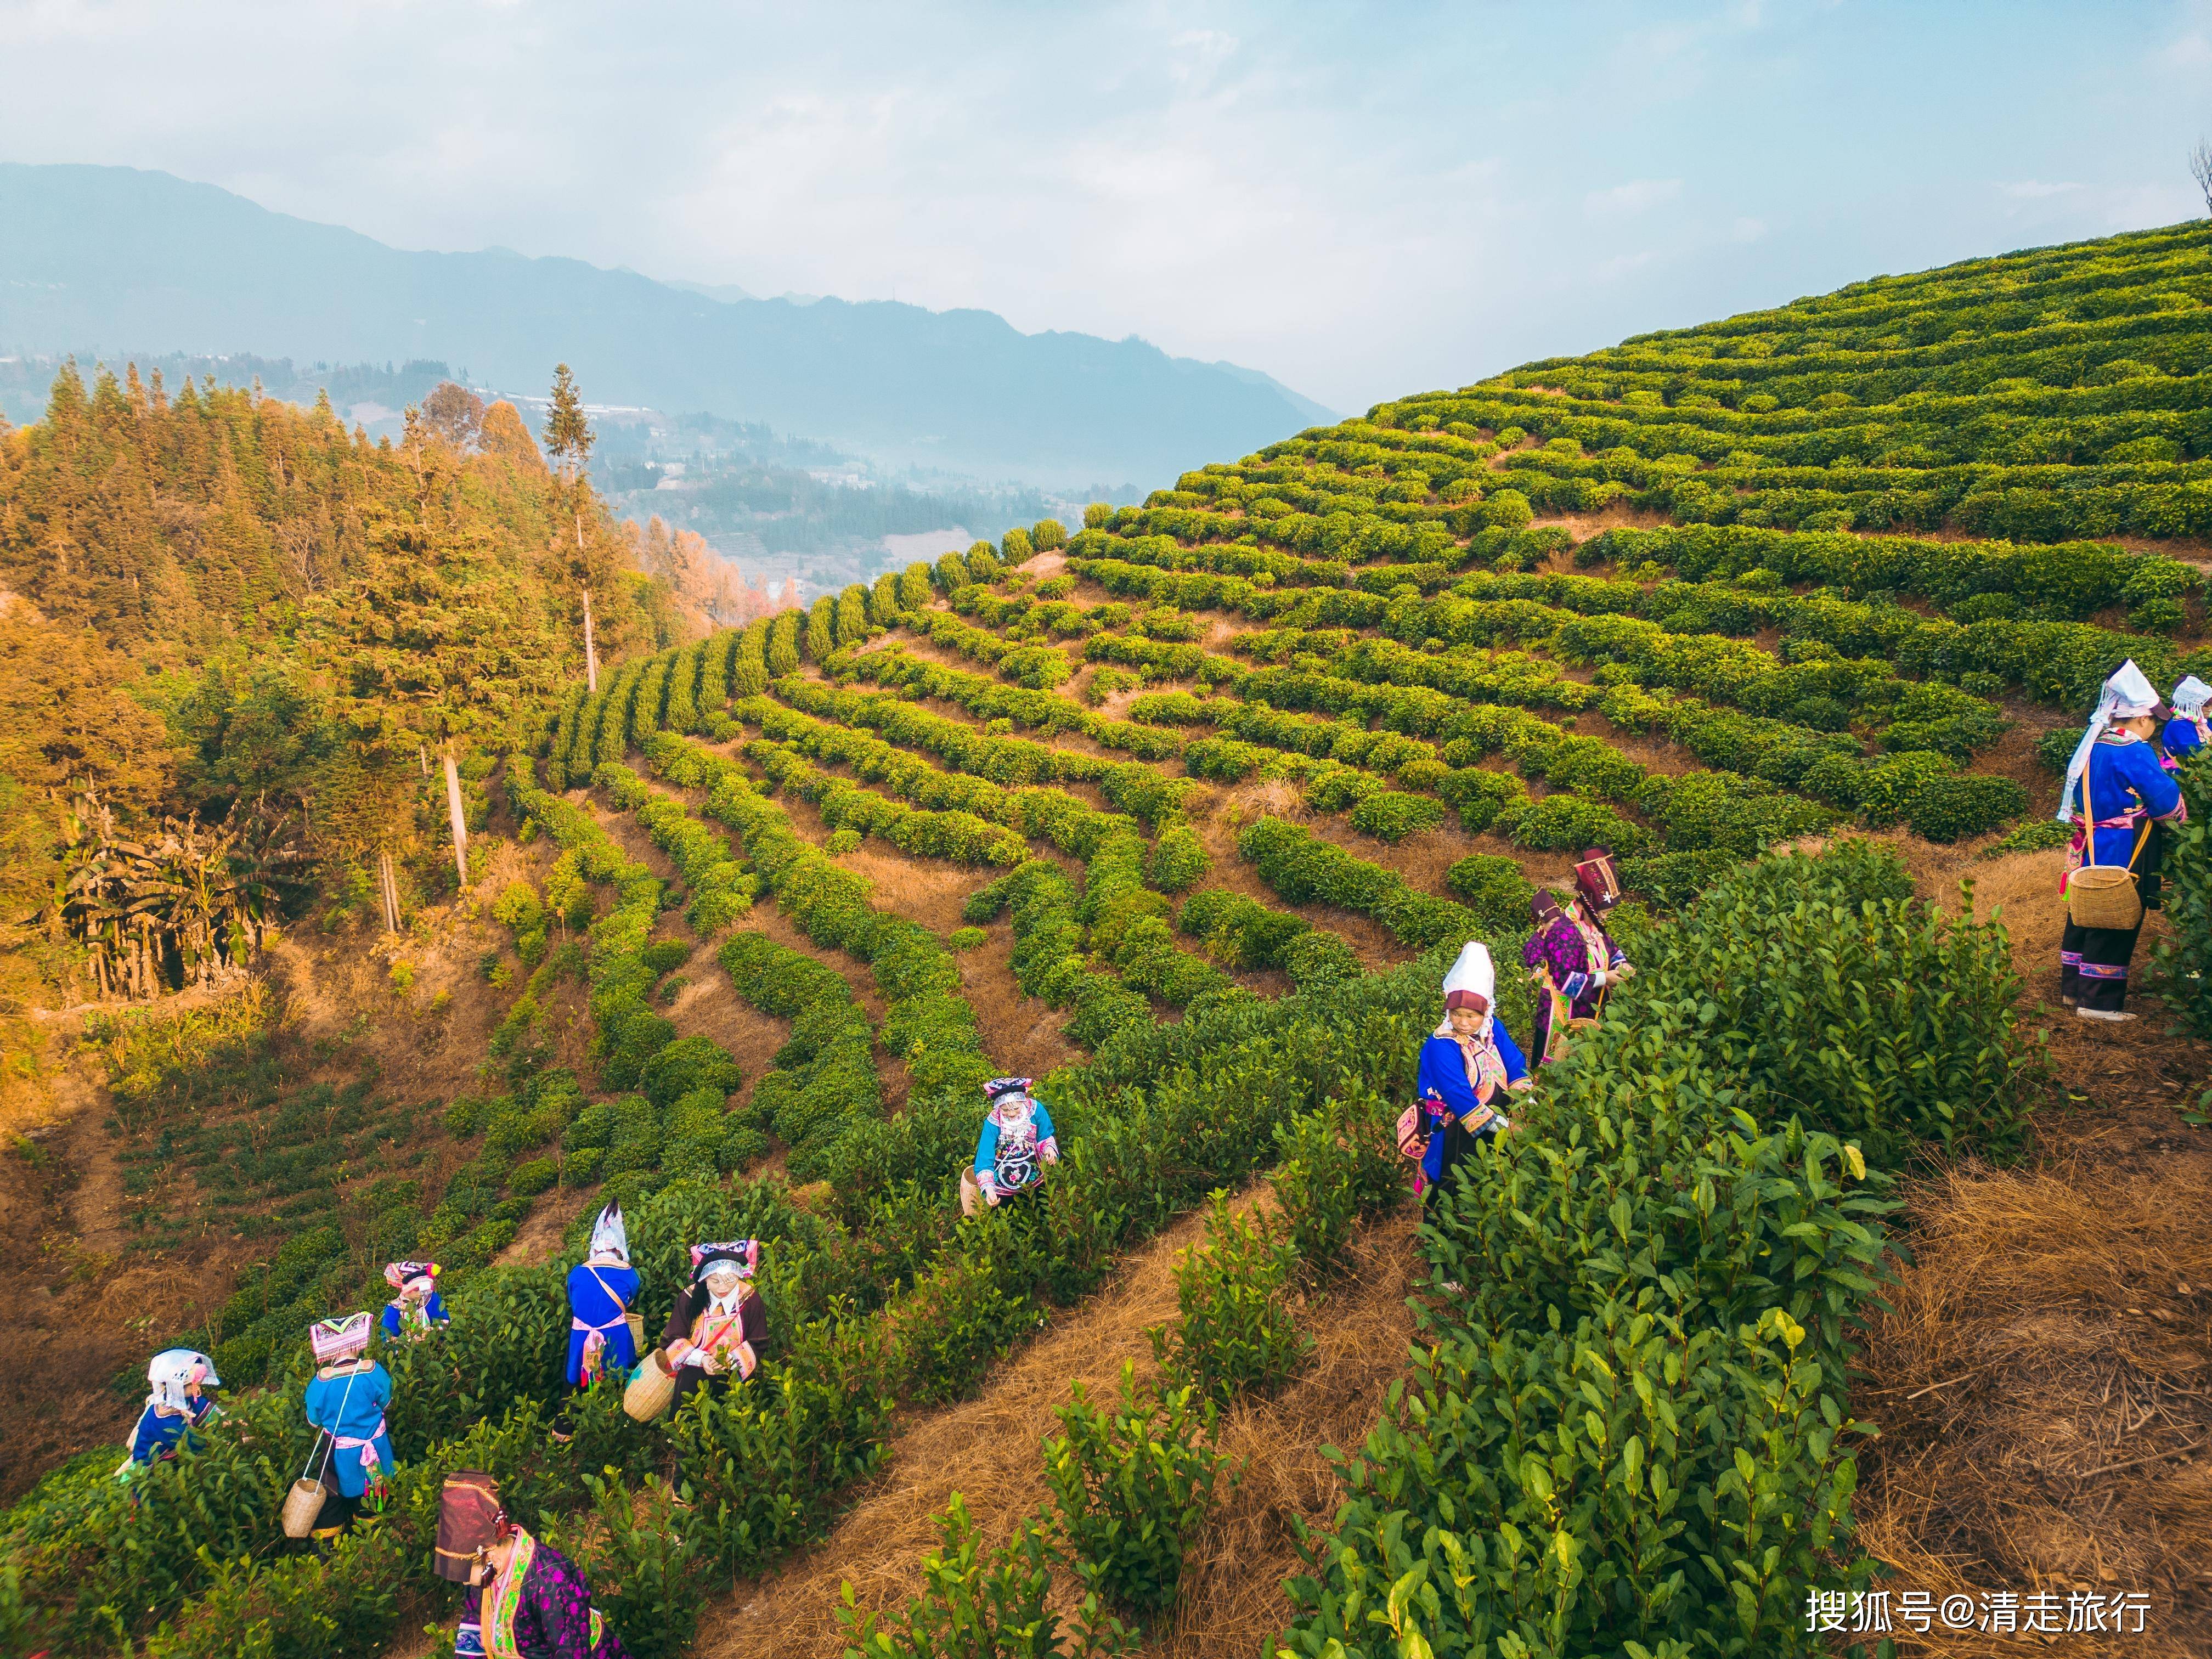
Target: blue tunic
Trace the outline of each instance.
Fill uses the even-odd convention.
[[[1002,1129],[994,1112],[987,1115],[980,1133],[973,1168],[977,1176],[995,1172],[997,1151]],[[1032,1101],[1031,1107],[1036,1142],[1040,1145],[1055,1133],[1048,1112],[1042,1102]]]
[[[204,1396],[185,1413],[166,1415],[157,1412],[150,1404],[145,1407],[135,1429],[131,1446],[132,1462],[145,1464],[179,1449],[197,1449],[201,1439],[196,1431],[216,1409],[214,1401]]]
[[[372,1364],[366,1370],[337,1377],[318,1376],[308,1382],[304,1397],[307,1421],[334,1437],[369,1440],[377,1460],[388,1473],[397,1463],[384,1425],[386,1407],[393,1393],[391,1376],[380,1364]],[[326,1478],[347,1498],[359,1498],[368,1487],[368,1474],[362,1461],[361,1448],[331,1449]]]
[[[1480,1111],[1483,1105],[1468,1079],[1466,1057],[1453,1037],[1431,1035],[1419,1053],[1416,1093],[1423,1099],[1440,1099],[1451,1114],[1462,1120]],[[1492,1018],[1490,1031],[1510,1084],[1524,1079],[1528,1074],[1523,1056],[1501,1021]],[[1431,1184],[1442,1182],[1447,1136],[1441,1132],[1431,1133],[1423,1161],[1424,1174]],[[1493,1109],[1503,1110],[1504,1101],[1495,1098],[1489,1103]]]
[[[380,1320],[380,1325],[388,1340],[398,1340],[404,1334],[400,1302],[396,1299],[386,1304]],[[449,1317],[439,1293],[434,1290],[423,1303],[423,1310],[429,1324],[434,1326],[447,1323]]]
[[[566,1375],[571,1386],[581,1386],[584,1349],[589,1333],[577,1324],[598,1329],[605,1339],[604,1365],[608,1375],[625,1373],[637,1364],[638,1355],[625,1315],[637,1302],[641,1285],[638,1273],[630,1267],[602,1264],[580,1264],[567,1274],[567,1292],[573,1316]]]
[[[2207,746],[2204,738],[2194,721],[2185,716],[2177,716],[2166,723],[2160,732],[2160,742],[2167,754],[2178,760],[2185,760]]]
[[[2092,745],[2082,781],[2077,785],[2073,802],[2077,822],[2086,822],[2083,793],[2099,822],[2118,818],[2132,808],[2142,810],[2153,819],[2167,817],[2179,810],[2181,799],[2179,783],[2161,765],[2156,746],[2128,734],[2108,734]],[[2126,866],[2135,851],[2141,818],[2135,823],[2094,830],[2094,863]]]

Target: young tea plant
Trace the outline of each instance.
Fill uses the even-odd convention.
[[[1173,1605],[1191,1540],[1206,1516],[1227,1459],[1217,1450],[1218,1407],[1190,1388],[1139,1391],[1131,1363],[1124,1362],[1118,1411],[1090,1402],[1079,1381],[1073,1384],[1073,1402],[1057,1411],[1064,1432],[1044,1442],[1045,1472],[1054,1496],[1057,1525],[1085,1583],[1115,1605],[1140,1616],[1158,1613]]]
[[[1269,1180],[1290,1231],[1290,1242],[1300,1263],[1317,1279],[1339,1270],[1358,1222],[1394,1205],[1407,1190],[1384,1098],[1372,1090],[1360,1089],[1326,1101],[1318,1109],[1278,1126],[1274,1135],[1281,1159]]]
[[[985,1551],[961,1493],[954,1492],[945,1514],[936,1518],[943,1542],[923,1562],[924,1590],[897,1616],[860,1611],[849,1580],[844,1584],[836,1618],[849,1633],[845,1659],[1108,1659],[1133,1645],[1119,1622],[1102,1616],[1096,1595],[1087,1595],[1064,1640],[1060,1615],[1049,1606],[1053,1566],[1060,1562],[1049,1530],[1036,1516],[1024,1518],[1007,1543],[996,1551]]]
[[[1300,1367],[1311,1344],[1296,1326],[1286,1295],[1297,1252],[1277,1220],[1231,1212],[1225,1190],[1212,1193],[1206,1249],[1184,1252],[1177,1269],[1180,1322],[1173,1328],[1156,1327],[1147,1332],[1157,1361],[1169,1378],[1221,1406],[1243,1390],[1271,1395]]]

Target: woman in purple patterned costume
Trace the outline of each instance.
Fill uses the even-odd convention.
[[[496,1483],[480,1473],[465,1470],[448,1477],[442,1492],[434,1568],[440,1576],[467,1587],[453,1654],[463,1659],[628,1659],[628,1651],[592,1605],[590,1586],[574,1562],[509,1520],[500,1503]]]
[[[1534,1054],[1539,1065],[1563,1058],[1571,1029],[1595,1023],[1610,987],[1636,972],[1603,927],[1601,917],[1619,899],[1620,890],[1609,851],[1593,848],[1575,867],[1577,892],[1563,906],[1548,890],[1538,891],[1530,907],[1537,927],[1524,947],[1523,958],[1536,985]]]

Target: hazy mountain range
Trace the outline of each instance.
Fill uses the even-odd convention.
[[[556,361],[573,365],[590,400],[757,421],[855,447],[881,458],[1055,484],[1122,479],[1161,485],[1198,457],[1229,459],[1334,415],[1257,371],[1169,356],[1146,343],[1054,331],[1024,336],[993,313],[798,296],[762,301],[726,287],[665,283],[564,258],[529,258],[505,250],[451,253],[400,251],[349,230],[276,213],[216,187],[136,168],[0,163],[0,351],[248,353],[316,362],[436,358],[469,367],[476,384],[542,393]]]

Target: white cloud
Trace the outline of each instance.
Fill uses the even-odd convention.
[[[1177,33],[1167,44],[1176,56],[1168,67],[1169,76],[1181,83],[1207,80],[1236,53],[1240,42],[1234,35],[1212,29],[1194,29]]]
[[[2027,180],[1997,184],[1998,195],[2010,200],[2039,200],[2081,191],[2084,186],[2076,182],[2051,182]]]
[[[2186,71],[2200,71],[2212,65],[2212,41],[2202,32],[2192,32],[2179,37],[2166,46],[2158,55],[2165,66]]]
[[[1638,179],[1607,189],[1588,192],[1584,198],[1584,210],[1595,217],[1641,212],[1679,198],[1684,181],[1677,178],[1661,179]]]
[[[1767,227],[1762,219],[1753,216],[1741,216],[1735,221],[1729,234],[1729,240],[1740,244],[1750,244],[1762,240],[1766,234]]]

